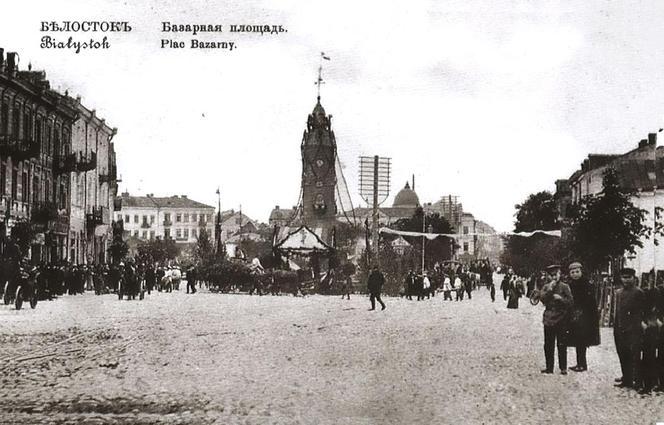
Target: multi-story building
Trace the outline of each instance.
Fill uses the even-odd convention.
[[[73,126],[71,151],[62,157],[59,167],[65,171],[72,171],[70,175],[72,188],[69,200],[70,205],[69,260],[76,263],[105,263],[108,259],[108,247],[112,239],[111,220],[118,180],[114,148],[112,140],[117,130],[108,126],[103,118],[98,117],[95,110],[90,110],[81,104],[81,98],[71,99],[70,103],[78,112],[78,118]]]
[[[5,59],[4,50],[0,48],[0,212],[4,218],[0,238],[5,238],[17,221],[21,220],[31,223],[36,234],[29,252],[21,253],[31,256],[33,261],[53,261],[66,258],[70,211],[68,200],[70,188],[69,174],[58,167],[58,159],[71,151],[72,126],[79,112],[67,102],[67,97],[52,91],[43,71],[32,71],[30,65],[27,71],[18,70],[18,53],[8,52]]]
[[[125,191],[121,196],[121,211],[116,211],[114,217],[116,221],[123,220],[125,234],[130,238],[146,241],[158,238],[169,238],[180,244],[194,243],[202,231],[206,231],[210,237],[214,239],[214,230],[215,208],[211,206],[189,199],[186,195],[166,197],[155,197],[152,193],[145,196],[131,196]]]
[[[603,175],[607,168],[613,168],[618,172],[621,187],[632,193],[630,200],[636,206],[650,212],[646,216],[644,224],[653,228],[655,208],[664,208],[664,147],[656,148],[657,133],[650,133],[647,139],[641,140],[636,148],[622,155],[604,155],[590,154],[583,162],[580,169],[574,172],[565,185],[560,179],[557,183],[555,198],[564,201],[559,205],[568,206],[570,197],[572,204],[579,203],[584,197],[600,193],[603,188]],[[635,254],[628,254],[625,259],[626,266],[634,268],[639,273],[648,273],[654,268],[660,270],[664,269],[664,248],[656,244],[654,238],[642,237],[641,242],[643,247],[635,247]],[[560,211],[559,215],[564,219],[567,211]]]

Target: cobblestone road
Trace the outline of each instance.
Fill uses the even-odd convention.
[[[589,373],[541,376],[539,370],[543,368],[541,306],[532,307],[522,299],[520,310],[507,310],[501,299],[492,305],[487,290],[481,289],[470,302],[446,302],[440,297],[420,302],[386,297],[387,311],[368,312],[368,298],[356,295],[349,301],[319,296],[302,298],[199,293],[154,293],[142,301],[119,301],[113,295],[95,296],[90,293],[40,303],[35,310],[18,310],[0,305],[0,423],[108,423],[131,424],[174,423],[263,424],[410,424],[414,423],[529,424],[653,424],[664,419],[664,395],[646,397],[613,388],[613,378],[620,375],[610,329],[602,330],[602,345],[588,350]],[[570,366],[575,364],[573,349],[569,351]]]

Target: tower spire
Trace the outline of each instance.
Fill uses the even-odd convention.
[[[320,102],[320,97],[321,99],[320,93],[321,85],[325,83],[322,78],[322,66],[323,60],[329,60],[331,59],[327,56],[326,56],[324,52],[321,52],[320,55],[318,73],[318,78],[316,82],[315,83],[317,86],[317,100],[319,104]]]

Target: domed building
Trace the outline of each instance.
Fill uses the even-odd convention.
[[[415,191],[411,189],[409,184],[410,183],[406,182],[405,187],[398,192],[394,199],[392,207],[395,208],[415,208],[420,205],[419,198]]]
[[[382,225],[388,225],[402,218],[411,218],[414,214],[416,209],[421,206],[418,195],[407,181],[405,186],[396,194],[391,207],[379,207],[379,223]],[[371,224],[373,211],[371,207],[355,208],[355,215],[363,222],[367,219]]]

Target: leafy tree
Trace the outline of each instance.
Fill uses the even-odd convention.
[[[501,258],[502,263],[510,266],[517,274],[525,276],[542,269],[550,264],[561,262],[562,254],[562,246],[560,238],[543,235],[535,235],[530,237],[512,236],[508,237]],[[516,213],[515,232],[527,232],[537,230],[559,230],[561,226],[554,197],[550,192],[544,191],[532,194],[522,203],[515,205]]]
[[[398,220],[390,227],[396,230],[418,232],[422,232],[423,228],[423,218],[426,217],[426,232],[447,234],[454,233],[452,227],[446,219],[437,213],[429,213],[425,216],[422,208],[418,207],[411,218],[403,218]],[[454,246],[454,240],[450,238],[440,237],[430,240],[420,237],[404,237],[411,245],[413,252],[417,252],[421,253],[423,240],[425,244],[425,267],[430,270],[436,262],[452,258]],[[414,269],[418,269],[417,262],[411,266]],[[381,257],[381,263],[385,262]]]
[[[516,216],[515,231],[520,232],[538,230],[559,230],[561,225],[558,219],[558,212],[554,198],[554,195],[547,191],[542,191],[531,195],[521,204],[514,205],[517,211]]]
[[[172,238],[167,238],[165,239],[157,238],[155,240],[143,241],[138,245],[138,255],[139,257],[148,261],[156,262],[163,264],[178,257],[180,253],[180,249]]]
[[[609,262],[615,267],[619,267],[620,259],[627,253],[635,253],[635,247],[643,247],[642,238],[651,236],[653,229],[643,223],[648,212],[635,206],[631,201],[629,192],[621,188],[618,171],[608,167],[603,176],[603,190],[598,194],[585,197],[578,206],[572,217],[571,236],[571,247],[574,254],[580,257],[593,270],[597,271]]]

